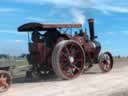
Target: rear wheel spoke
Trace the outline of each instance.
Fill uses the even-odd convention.
[[[66,53],[62,52],[62,54],[61,52],[62,56],[67,57]]]
[[[79,67],[78,67],[74,65],[75,69],[80,72],[80,71]]]
[[[65,50],[66,48],[66,52],[69,58],[70,54],[69,50],[66,46]]]

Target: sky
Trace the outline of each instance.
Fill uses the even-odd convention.
[[[2,53],[14,55],[19,55],[23,53],[28,53],[27,39],[27,35],[28,34],[24,33],[17,32],[17,28],[21,25],[25,23],[31,22],[48,23],[80,23],[85,27],[87,28],[89,35],[88,25],[87,21],[90,17],[95,19],[95,33],[98,37],[97,41],[101,42],[102,48],[102,52],[107,51],[111,51],[114,56],[119,55],[124,56],[128,56],[128,43],[127,45],[128,39],[128,1],[126,0],[74,0],[1,0],[0,3],[0,44],[1,42],[0,50],[0,54]]]

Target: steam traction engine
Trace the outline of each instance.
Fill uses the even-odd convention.
[[[31,53],[27,56],[28,60],[28,61],[31,66],[30,70],[27,71],[27,74],[35,73],[39,75],[37,76],[42,76],[43,74],[54,73],[58,76],[63,79],[72,79],[78,77],[85,69],[85,71],[89,69],[94,64],[99,64],[100,68],[103,72],[108,72],[112,69],[113,65],[113,58],[110,52],[105,52],[101,54],[100,55],[101,47],[101,46],[99,42],[95,40],[97,37],[94,33],[94,22],[93,18],[88,20],[89,24],[90,34],[90,38],[88,38],[88,35],[82,29],[82,25],[80,24],[48,24],[32,23],[28,23],[23,25],[18,28],[18,31],[23,32],[28,32],[29,44],[28,42],[29,48],[29,53]],[[79,33],[76,33],[72,35],[65,32],[62,33],[62,29],[72,29],[73,32],[75,29],[79,29]],[[31,37],[31,41],[29,34],[32,32]],[[42,32],[44,34],[39,34]]]

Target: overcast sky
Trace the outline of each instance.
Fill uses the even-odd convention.
[[[127,45],[128,39],[128,1],[126,0],[74,0],[1,0],[0,3],[0,38],[1,44],[0,49],[0,53],[8,53],[14,55],[16,55],[27,52],[27,36],[26,34],[17,32],[17,27],[23,24],[24,23],[32,22],[51,23],[79,23],[83,24],[88,30],[87,18],[93,18],[96,20],[95,27],[96,34],[97,34],[99,38],[97,40],[101,42],[103,51],[110,50],[113,54],[114,55],[120,55],[124,56],[128,55],[128,43]]]

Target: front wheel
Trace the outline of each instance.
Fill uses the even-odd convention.
[[[99,66],[102,71],[103,72],[107,72],[111,71],[111,70],[113,67],[113,58],[110,52],[106,52],[102,53],[99,57]]]

